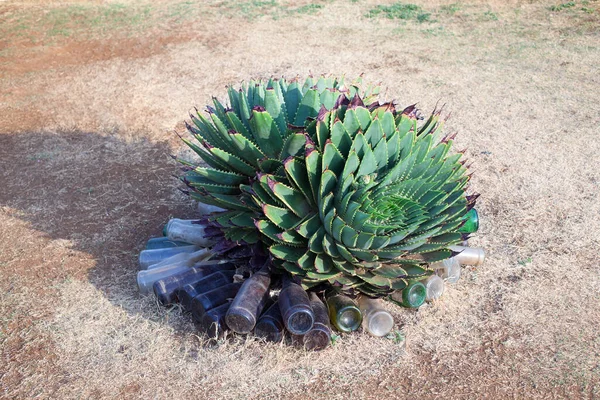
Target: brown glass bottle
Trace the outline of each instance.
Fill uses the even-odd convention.
[[[233,301],[226,315],[226,323],[229,328],[236,333],[245,334],[250,333],[256,324],[258,317],[269,299],[269,287],[271,280],[269,268],[265,267],[244,281],[242,286]]]
[[[229,299],[233,299],[237,294],[242,284],[240,283],[231,283],[224,286],[216,288],[205,293],[200,294],[192,299],[190,309],[193,317],[196,321],[200,321],[206,312],[221,305],[226,303]]]
[[[209,275],[193,284],[187,284],[176,290],[175,293],[179,303],[183,306],[185,310],[189,311],[191,306],[192,299],[201,294],[226,285],[232,282],[235,271],[220,271]]]
[[[295,335],[302,335],[309,331],[313,325],[315,317],[311,306],[309,298],[306,292],[300,285],[296,283],[288,276],[283,275],[282,288],[279,297],[279,305],[284,324],[288,331]]]
[[[169,305],[177,301],[175,294],[176,290],[187,284],[194,284],[209,275],[219,271],[230,271],[235,269],[234,265],[230,263],[224,263],[222,264],[207,265],[191,268],[185,272],[177,275],[172,276],[156,281],[153,286],[153,290],[160,304],[165,305]]]
[[[283,338],[285,330],[283,319],[281,314],[279,302],[276,302],[268,308],[259,318],[254,329],[254,335],[263,338],[268,341],[275,342],[280,342]]]
[[[309,296],[312,309],[314,313],[315,319],[313,327],[304,335],[303,340],[304,346],[306,350],[312,350],[316,351],[324,349],[331,343],[331,332],[329,316],[327,307],[313,291]]]

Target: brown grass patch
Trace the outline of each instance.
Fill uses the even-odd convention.
[[[33,61],[1,52],[0,113],[0,351],[0,383],[4,398],[144,397],[247,398],[442,398],[594,398],[600,396],[600,343],[597,332],[600,307],[597,248],[600,231],[599,171],[595,162],[599,149],[598,73],[597,15],[575,9],[551,13],[553,2],[527,3],[467,2],[452,13],[452,2],[416,3],[433,16],[429,22],[365,19],[365,12],[379,2],[313,2],[323,6],[314,14],[291,13],[277,5],[248,18],[221,2],[206,3],[207,14],[166,27],[155,21],[138,31],[122,25],[105,35],[84,23],[66,26],[90,36],[66,37],[33,48],[5,34],[0,40]],[[386,99],[395,98],[403,105],[417,102],[427,112],[441,99],[453,113],[446,129],[460,131],[457,144],[474,163],[472,189],[483,193],[479,207],[484,224],[471,245],[484,247],[489,254],[485,266],[465,269],[460,283],[450,287],[441,301],[415,312],[392,308],[399,326],[408,336],[406,352],[391,340],[371,338],[365,334],[348,335],[325,353],[308,354],[284,345],[265,345],[253,339],[237,338],[210,345],[198,336],[189,317],[176,308],[166,309],[135,293],[136,254],[149,236],[156,235],[169,216],[193,216],[193,207],[176,190],[177,182],[169,176],[178,170],[167,155],[182,149],[172,130],[179,127],[187,109],[207,103],[211,95],[224,95],[224,85],[260,76],[307,74],[311,71],[355,76],[365,71],[367,80],[384,82]],[[15,15],[40,12],[36,7],[12,2],[1,6]],[[47,69],[47,62],[56,53],[57,64]],[[176,3],[164,1],[165,10]]]

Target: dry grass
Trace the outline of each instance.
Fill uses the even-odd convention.
[[[0,6],[0,15],[8,16],[2,28],[0,59],[0,320],[0,397],[83,398],[193,397],[206,398],[401,398],[407,396],[430,398],[595,398],[600,396],[600,282],[597,251],[600,244],[600,175],[597,162],[600,135],[598,15],[594,1],[553,12],[548,8],[559,3],[432,2],[414,1],[431,16],[429,22],[363,18],[366,12],[381,2],[335,0],[261,6],[242,9],[220,2],[209,2],[166,26],[156,17],[184,2],[155,2],[146,26],[112,25],[110,35],[83,22],[67,25],[79,34],[63,36],[32,29],[36,44],[8,33],[18,19],[45,12],[39,4],[8,2]],[[224,92],[224,85],[253,77],[312,73],[363,74],[367,80],[384,82],[387,99],[396,98],[403,105],[417,102],[427,112],[440,99],[452,113],[446,129],[459,131],[458,145],[474,163],[472,189],[483,193],[479,206],[484,225],[470,244],[484,247],[489,254],[485,266],[465,269],[462,281],[449,288],[441,301],[415,312],[393,309],[398,325],[408,336],[406,352],[391,340],[372,338],[364,334],[345,336],[332,348],[317,355],[241,337],[211,345],[198,337],[190,318],[176,309],[159,308],[150,298],[140,298],[135,289],[135,254],[170,216],[192,216],[193,208],[176,190],[175,167],[167,155],[182,150],[171,130],[179,129],[188,109]],[[297,7],[314,3],[321,6],[315,13],[293,12]],[[64,10],[65,3],[46,2],[44,8]],[[115,3],[99,2],[92,7],[95,13]],[[143,9],[144,4],[124,2],[124,6]]]

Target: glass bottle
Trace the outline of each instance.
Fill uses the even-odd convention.
[[[212,309],[225,303],[236,296],[242,284],[240,283],[229,283],[224,286],[218,287],[198,295],[191,300],[190,310],[193,318],[197,321],[200,321],[204,314]]]
[[[362,314],[355,301],[346,295],[345,295],[332,292],[327,295],[327,305],[331,324],[340,332],[349,332],[357,330],[360,326],[362,321]]]
[[[456,283],[460,279],[461,271],[461,265],[458,260],[453,257],[431,264],[431,268],[435,270],[437,275],[449,283]]]
[[[478,231],[479,225],[479,218],[477,210],[473,208],[467,212],[463,218],[464,223],[458,230],[458,232],[463,233],[473,233]]]
[[[442,295],[445,288],[443,279],[437,275],[430,275],[429,277],[422,281],[426,289],[426,301],[430,302],[439,299]]]
[[[198,212],[202,215],[207,215],[216,212],[221,212],[228,211],[224,209],[217,206],[198,202],[197,207]]]
[[[155,237],[151,238],[147,241],[145,249],[148,250],[167,248],[176,247],[190,246],[192,244],[186,242],[174,241],[167,237],[163,236],[161,237]]]
[[[235,266],[231,263],[219,264],[214,264],[196,267],[193,267],[182,273],[156,281],[153,285],[153,290],[160,304],[165,305],[169,305],[177,301],[175,291],[186,284],[193,284],[199,281],[205,277],[215,272],[222,271],[235,270]]]
[[[164,228],[163,232],[169,239],[173,240],[186,242],[205,247],[209,247],[213,244],[212,240],[205,238],[204,229],[203,225],[189,223],[185,221],[180,223],[181,220],[171,219]]]
[[[305,349],[311,351],[316,351],[324,349],[331,343],[331,331],[328,310],[326,306],[313,291],[309,295],[310,303],[315,316],[315,321],[312,328],[304,336],[302,340]]]
[[[139,271],[137,275],[137,281],[140,293],[145,294],[151,291],[154,283],[158,280],[162,279],[185,272],[197,262],[211,255],[211,253],[205,248],[193,253],[185,253],[181,255],[187,255],[187,258],[173,263],[167,263],[161,266],[157,266],[151,269]],[[180,255],[176,255],[172,257],[178,257]]]
[[[155,265],[172,257],[179,254],[191,253],[199,250],[199,247],[194,245],[189,245],[187,246],[175,247],[155,249],[150,249],[141,251],[139,255],[139,269],[142,270],[148,269],[150,266]]]
[[[358,304],[363,316],[363,327],[371,334],[379,337],[387,335],[393,328],[394,322],[392,315],[387,311],[383,307],[380,299],[376,299],[363,295],[358,298]]]
[[[232,283],[235,271],[220,271],[209,275],[192,284],[187,284],[177,289],[174,293],[178,301],[186,311],[190,311],[192,299],[199,295],[217,288],[220,288],[228,284]]]
[[[426,295],[426,289],[423,283],[419,281],[414,281],[409,283],[407,287],[400,291],[397,291],[391,294],[391,300],[404,307],[411,308],[417,308],[421,306],[425,301]]]
[[[263,268],[244,281],[242,286],[233,301],[226,315],[226,323],[229,328],[236,333],[247,334],[253,329],[257,321],[258,317],[269,300],[269,288],[271,280],[270,272],[267,266]]]
[[[279,302],[277,301],[270,306],[259,318],[254,329],[254,335],[263,338],[268,341],[273,342],[279,342],[283,339],[285,328]]]
[[[300,285],[296,283],[288,276],[284,275],[282,281],[282,288],[279,295],[279,305],[285,326],[290,333],[297,335],[303,335],[311,329],[314,322],[314,314],[310,304],[309,298],[306,292]]]
[[[223,333],[227,330],[227,326],[225,322],[225,318],[228,310],[229,310],[231,304],[232,303],[228,302],[211,310],[204,314],[200,321],[198,322],[197,326],[202,332],[206,333],[208,337],[215,339],[222,337]]]
[[[453,257],[462,265],[481,266],[485,260],[485,252],[483,248],[479,248],[460,246],[450,246],[449,249],[455,252],[460,253]]]
[[[200,248],[192,252],[188,252],[176,254],[172,256],[157,263],[149,265],[145,270],[151,270],[153,269],[165,267],[165,266],[180,263],[187,263],[190,267],[199,262],[204,261],[210,257],[212,253],[206,249]],[[211,264],[216,263],[211,261]]]

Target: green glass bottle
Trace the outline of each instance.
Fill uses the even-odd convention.
[[[423,283],[419,281],[415,281],[410,283],[406,288],[400,291],[395,292],[389,297],[392,301],[404,307],[409,308],[418,308],[425,302],[427,290]]]
[[[339,331],[347,333],[358,329],[362,322],[362,314],[356,302],[348,296],[334,292],[327,295],[327,305],[331,324]]]
[[[479,225],[479,218],[477,210],[474,208],[470,209],[465,215],[463,219],[465,221],[463,225],[458,229],[458,232],[463,233],[473,233],[478,231]]]

